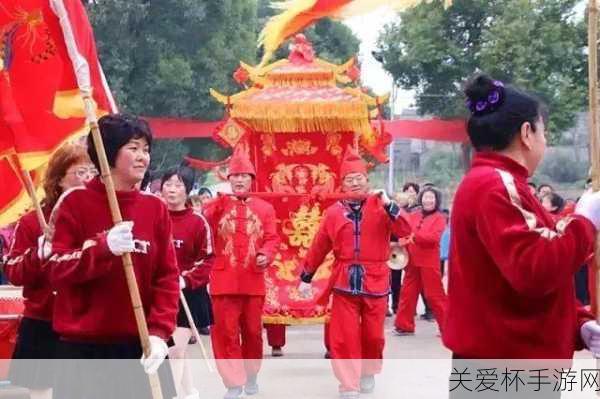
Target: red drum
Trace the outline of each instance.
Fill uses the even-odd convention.
[[[20,287],[8,286],[0,286],[0,381],[7,378],[10,362],[17,339],[17,334],[20,320],[22,316],[24,308],[24,300],[22,296],[22,290]]]

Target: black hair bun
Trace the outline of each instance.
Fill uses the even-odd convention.
[[[484,115],[493,112],[501,106],[504,100],[505,95],[504,84],[500,81],[494,80],[486,74],[481,74],[476,76],[467,83],[464,92],[467,98],[465,102],[466,107],[470,110],[473,115]]]

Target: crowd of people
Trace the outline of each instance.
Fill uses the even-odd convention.
[[[210,335],[214,356],[229,399],[259,393],[258,376],[263,356],[262,310],[266,293],[264,273],[274,260],[279,244],[274,206],[252,194],[256,171],[246,153],[236,148],[227,171],[232,193],[214,197],[205,189],[191,196],[193,181],[185,167],[166,172],[153,189],[159,196],[144,190],[153,139],[148,125],[139,118],[120,114],[103,116],[98,122],[124,223],[113,224],[98,155],[89,137],[87,147],[67,144],[52,156],[45,179],[43,210],[49,228],[43,229],[33,210],[19,220],[5,258],[4,274],[11,284],[22,286],[25,306],[13,359],[141,359],[142,367],[125,378],[120,368],[102,370],[105,378],[99,379],[72,363],[56,369],[46,369],[43,362],[11,367],[10,381],[29,387],[37,398],[135,398],[150,397],[146,374],[159,374],[164,397],[199,398],[192,373],[185,360],[194,325]],[[385,317],[395,313],[394,335],[415,335],[415,313],[420,294],[430,312],[423,317],[436,319],[444,345],[452,351],[453,359],[571,359],[575,350],[585,347],[600,355],[600,328],[593,320],[593,314],[576,299],[575,285],[582,266],[592,260],[596,232],[600,226],[600,193],[585,192],[577,202],[565,201],[547,183],[537,187],[527,179],[535,172],[545,150],[545,107],[527,93],[480,74],[465,89],[469,111],[468,133],[476,152],[472,166],[456,191],[451,212],[444,209],[441,191],[432,184],[407,183],[395,197],[370,187],[366,163],[351,146],[344,155],[339,172],[341,190],[346,196],[326,209],[303,263],[297,291],[304,297],[313,297],[312,280],[329,252],[335,257],[328,286],[316,302],[330,307],[330,318],[323,335],[342,398],[354,399],[375,389],[375,377],[382,369]],[[149,332],[150,351],[143,353],[132,308],[122,262],[122,256],[130,253]],[[406,268],[391,272],[388,263],[393,248],[407,255]],[[190,320],[182,303],[190,307]],[[448,274],[447,290],[442,275]]]

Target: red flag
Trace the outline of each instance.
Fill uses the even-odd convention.
[[[15,153],[24,169],[38,172],[45,165],[52,154],[61,144],[88,133],[81,91],[91,92],[100,114],[117,111],[99,64],[92,29],[80,0],[3,0],[0,5],[0,159]],[[10,170],[9,163],[5,159],[0,167],[0,181],[15,190],[0,190],[0,220],[17,218],[23,206],[15,207],[16,198],[23,198],[24,190],[17,190],[18,173]]]

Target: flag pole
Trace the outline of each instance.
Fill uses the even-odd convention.
[[[86,116],[90,125],[93,141],[98,157],[102,180],[105,186],[113,222],[116,225],[123,221],[119,206],[113,181],[103,142],[100,133],[93,100],[89,92],[82,90]],[[150,345],[148,328],[138,286],[136,280],[131,255],[129,252],[122,255],[122,261],[126,278],[139,336],[144,355],[148,358],[151,349]],[[163,399],[160,381],[157,373],[148,375],[153,399]]]
[[[590,152],[592,187],[594,191],[600,191],[600,132],[598,129],[598,88],[598,7],[597,0],[589,0],[588,7],[588,54],[589,60],[588,64],[589,102],[589,120]],[[596,301],[596,322],[600,325],[600,253],[598,253],[600,246],[600,234],[596,237],[595,256],[595,281],[596,295],[594,300]]]
[[[41,206],[36,193],[35,187],[31,178],[29,171],[25,170],[21,165],[17,155],[13,155],[8,157],[8,161],[15,173],[19,176],[20,180],[29,196],[31,200],[36,213],[37,218],[42,231],[45,236],[47,229],[47,223],[44,216]]]
[[[214,370],[208,359],[206,350],[196,326],[188,304],[186,299],[182,290],[180,290],[180,300],[185,313],[191,328],[193,335],[200,347],[201,353],[205,361],[207,368],[210,373],[214,373]]]

